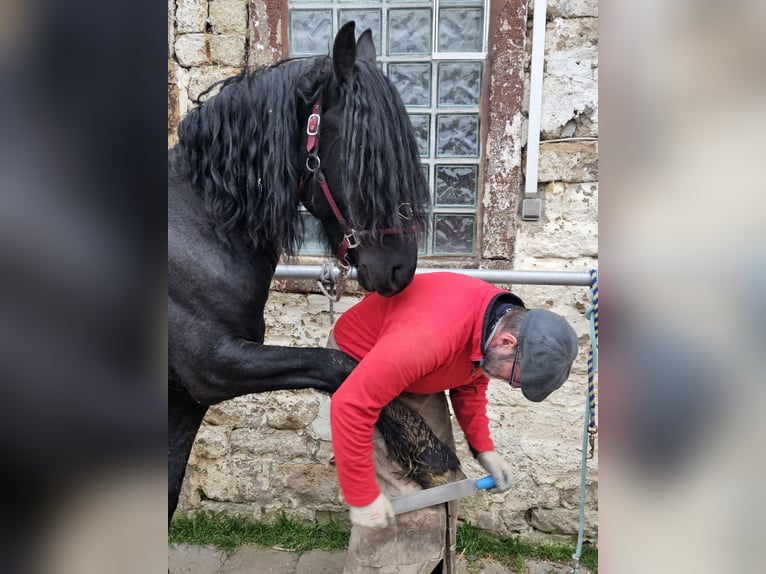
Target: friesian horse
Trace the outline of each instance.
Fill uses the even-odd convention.
[[[333,393],[357,363],[340,351],[317,348],[291,348],[264,344],[264,308],[278,258],[296,253],[302,236],[301,204],[321,222],[322,241],[344,266],[355,266],[361,287],[391,297],[407,287],[416,271],[418,235],[427,227],[431,201],[410,122],[398,92],[376,64],[371,30],[364,31],[356,42],[353,21],[339,29],[331,56],[284,60],[269,67],[244,72],[224,82],[219,93],[188,113],[178,128],[178,143],[169,153],[168,214],[168,412],[169,520],[175,510],[193,441],[209,406],[238,396],[265,391],[310,388]],[[429,447],[428,428],[421,429],[414,413],[400,412],[393,420],[407,429],[407,433],[387,433],[391,440],[411,436],[410,445],[394,449],[404,461],[411,460],[405,449],[420,461],[434,459],[443,470],[457,468],[456,455],[442,446]],[[431,478],[418,480],[431,485]]]

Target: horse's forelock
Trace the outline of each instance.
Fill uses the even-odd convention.
[[[405,107],[398,93],[386,76],[376,66],[363,62],[356,62],[354,88],[343,93],[344,111],[341,129],[346,141],[344,190],[349,208],[349,217],[353,226],[359,229],[375,230],[416,224],[424,231],[429,223],[430,193],[422,171],[418,148]],[[411,217],[405,222],[399,215],[402,204],[408,204]]]
[[[187,114],[179,127],[179,140],[177,148],[184,158],[192,184],[203,193],[206,208],[225,232],[240,230],[248,235],[255,249],[275,250],[279,253],[294,254],[301,239],[302,229],[295,194],[298,184],[300,166],[296,165],[297,138],[300,132],[297,122],[297,109],[311,99],[323,80],[320,76],[326,56],[301,60],[287,60],[269,67],[244,72],[224,82],[220,92]]]

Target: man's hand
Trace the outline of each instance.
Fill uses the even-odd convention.
[[[507,491],[511,486],[511,469],[507,462],[503,459],[494,451],[487,451],[478,454],[477,459],[484,469],[492,475],[496,486],[489,492],[498,493]]]
[[[350,520],[354,525],[377,529],[381,529],[393,524],[395,513],[387,497],[381,493],[372,503],[366,506],[360,507],[350,506]]]

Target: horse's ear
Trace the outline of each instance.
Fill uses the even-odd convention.
[[[368,28],[362,33],[357,42],[356,47],[357,59],[366,61],[372,65],[376,65],[376,52],[372,36],[372,30]]]
[[[335,39],[333,49],[333,64],[336,77],[339,83],[352,82],[353,78],[353,70],[356,57],[355,26],[355,21],[349,21],[341,27]]]

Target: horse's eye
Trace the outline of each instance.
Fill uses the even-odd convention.
[[[410,203],[401,203],[398,209],[398,213],[401,218],[405,220],[409,220],[413,218],[413,213],[412,208]]]

